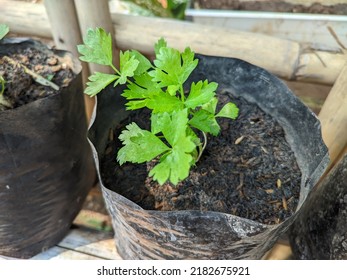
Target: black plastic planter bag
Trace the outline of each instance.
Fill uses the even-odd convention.
[[[66,57],[71,62],[76,76],[67,87],[62,87],[56,95],[37,100],[17,108],[0,112],[0,255],[22,258],[28,258],[58,243],[66,234],[70,228],[73,220],[81,208],[90,188],[95,182],[95,168],[90,147],[86,138],[87,130],[87,125],[85,113],[80,63],[67,52],[54,50],[55,54],[61,57]],[[36,41],[20,39],[1,41],[0,50],[2,56],[15,48],[24,48],[28,46],[41,50],[39,51],[53,53],[46,46]]]
[[[312,190],[307,199],[307,203],[303,207],[299,217],[291,227],[289,236],[294,258],[299,259],[331,259],[338,260],[347,259],[347,153],[342,159],[323,181]]]
[[[108,88],[98,96],[94,122],[90,129],[89,138],[92,142],[97,169],[107,207],[111,215],[115,232],[115,240],[119,254],[126,259],[260,259],[274,244],[293,222],[298,212],[283,222],[277,225],[266,225],[254,221],[223,213],[204,211],[166,211],[145,210],[133,202],[113,191],[103,184],[100,172],[99,159],[103,157],[109,130],[127,116],[128,112],[124,110],[124,103],[119,96],[122,90]],[[251,103],[255,103],[264,111],[273,117],[283,127],[288,142],[294,152],[302,174],[300,198],[298,209],[305,202],[306,196],[325,170],[329,160],[327,149],[322,140],[321,136],[320,123],[314,114],[293,95],[283,82],[263,69],[237,59],[197,55],[199,63],[188,83],[206,79],[217,82],[221,91],[229,91],[234,97],[241,96]]]

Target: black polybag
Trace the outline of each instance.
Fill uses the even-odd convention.
[[[324,259],[339,260],[347,260],[347,154],[345,154],[341,160],[334,168],[324,179],[324,180],[313,189],[307,199],[307,202],[302,209],[301,213],[291,227],[289,233],[289,238],[293,253],[294,259],[311,259],[320,260]]]
[[[274,244],[279,237],[285,232],[295,219],[300,207],[305,201],[307,195],[323,173],[329,161],[327,149],[322,140],[321,135],[320,124],[316,116],[304,105],[293,94],[282,81],[266,71],[239,59],[197,55],[199,63],[187,84],[195,81],[207,79],[218,83],[221,92],[228,92],[235,96],[241,96],[250,102],[256,104],[264,111],[272,116],[283,128],[286,134],[286,138],[294,153],[302,173],[300,199],[297,213],[278,225],[267,225],[228,214],[205,211],[148,211],[110,189],[104,184],[100,173],[99,159],[103,157],[109,131],[129,114],[124,108],[124,101],[120,96],[122,89],[109,87],[102,93],[98,95],[97,104],[89,133],[99,178],[106,205],[111,216],[115,232],[115,241],[119,254],[126,259],[260,259]]]
[[[95,182],[96,175],[91,150],[86,138],[87,134],[87,124],[85,112],[80,63],[69,52],[48,49],[45,45],[37,41],[26,39],[10,39],[0,41],[0,55],[7,54],[15,48],[24,48],[29,46],[43,52],[54,53],[72,63],[72,69],[76,76],[67,87],[62,87],[57,94],[30,103],[17,108],[0,112],[0,255],[21,258],[28,258],[58,243],[68,232],[73,220],[80,210],[88,192]]]

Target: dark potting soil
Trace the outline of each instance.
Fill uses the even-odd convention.
[[[314,3],[310,5],[293,4],[279,0],[260,1],[254,0],[255,1],[221,0],[216,1],[214,0],[191,0],[191,6],[196,9],[211,9],[232,10],[255,11],[283,12],[290,13],[299,13],[322,14],[326,14],[347,15],[347,4],[325,5],[318,0]]]
[[[53,52],[49,55],[38,50],[30,47],[20,50],[16,50],[14,45],[14,49],[11,54],[0,57],[0,74],[6,82],[3,97],[10,105],[4,106],[0,104],[0,111],[19,107],[25,104],[35,101],[35,100],[57,94],[60,90],[56,90],[50,86],[43,85],[35,81],[35,75],[37,74],[61,87],[65,87],[68,86],[75,75],[67,65],[60,57],[55,56]],[[35,73],[31,74],[26,71],[25,67]]]
[[[105,154],[101,161],[102,178],[107,187],[131,200],[147,210],[160,210],[164,211],[181,210],[194,210],[223,212],[254,220],[266,224],[277,224],[293,214],[296,208],[299,196],[301,173],[298,167],[293,153],[284,138],[283,130],[272,117],[266,114],[256,106],[248,103],[244,100],[232,98],[231,101],[237,104],[240,110],[238,118],[234,121],[223,118],[218,119],[222,131],[217,137],[209,136],[206,150],[196,166],[191,169],[189,177],[175,186],[169,183],[161,186],[146,175],[151,164],[138,164],[126,163],[121,166],[116,162],[116,154],[121,145],[118,137],[122,129],[131,122],[135,121],[142,128],[148,129],[149,123],[149,113],[145,110],[135,113],[110,132],[108,145],[105,150]],[[226,93],[219,97],[221,105],[231,99]]]

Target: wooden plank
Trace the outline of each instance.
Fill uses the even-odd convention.
[[[290,246],[286,244],[276,243],[272,249],[262,258],[265,260],[287,260],[292,258],[292,251]]]
[[[46,251],[39,254],[32,258],[33,259],[94,259],[122,259],[118,254],[114,243],[113,234],[109,232],[102,232],[81,228],[77,229],[72,229],[69,233],[58,245],[51,248]]]
[[[308,83],[299,82],[295,81],[284,81],[287,85],[301,101],[313,111],[317,115],[318,115],[331,89],[331,86],[327,85]]]
[[[236,57],[250,62],[262,67],[279,76],[291,80],[299,80],[316,82],[328,84],[333,84],[341,70],[347,58],[347,53],[341,52],[337,53],[306,48],[296,42],[259,34],[236,31],[224,28],[201,25],[183,21],[116,14],[112,14],[112,19],[116,32],[115,36],[117,44],[120,49],[136,49],[143,53],[153,54],[153,44],[161,37],[165,37],[171,46],[180,49],[189,46],[197,53],[230,57]],[[40,33],[44,31],[46,36],[51,36],[50,29],[47,30],[48,23],[42,27],[38,26],[39,31],[31,27],[38,17],[42,21],[45,11],[39,10],[40,4],[35,4],[23,2],[14,4],[11,0],[0,0],[2,8],[2,15],[0,22],[8,23],[12,31],[17,33],[19,29],[23,32]],[[22,18],[25,18],[26,27],[24,30]],[[27,13],[28,9],[32,12]]]
[[[31,260],[62,260],[60,259],[69,260],[104,260],[104,258],[101,258],[94,256],[78,252],[77,252],[56,246],[51,248],[46,251],[39,254],[31,258]]]
[[[82,209],[77,216],[74,221],[74,225],[81,226],[96,230],[107,232],[113,232],[112,223],[110,216],[90,210],[84,209]]]
[[[60,247],[82,253],[106,259],[121,259],[117,252],[113,237],[113,233],[109,233],[91,230],[74,229],[57,245]]]
[[[233,30],[220,27],[209,26],[180,21],[175,21],[167,19],[142,17],[138,16],[122,15],[112,15],[112,18],[118,31],[116,39],[120,48],[125,49],[133,48],[149,54],[153,53],[153,44],[161,37],[165,37],[171,46],[183,50],[186,46],[190,46],[195,52],[210,55],[214,55],[239,58],[245,60],[268,70],[276,75],[289,80],[302,80],[322,83],[331,84],[335,81],[343,65],[347,58],[347,53],[339,53],[320,51],[308,48],[305,48],[298,43],[265,35],[238,31]]]

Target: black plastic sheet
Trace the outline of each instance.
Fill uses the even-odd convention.
[[[294,258],[299,259],[316,259],[320,260],[324,259],[341,260],[347,260],[347,153],[342,159],[323,181],[313,189],[308,197],[307,201],[303,208],[299,217],[291,227],[289,236]]]
[[[96,111],[94,113],[94,122],[89,132],[89,137],[91,141],[98,174],[107,208],[110,213],[115,231],[115,240],[119,254],[126,259],[260,259],[274,244],[281,235],[285,232],[295,219],[299,211],[301,205],[305,202],[307,195],[323,173],[329,161],[327,149],[322,140],[321,135],[320,123],[315,115],[293,95],[283,82],[263,69],[237,59],[197,55],[199,62],[198,66],[187,83],[206,79],[217,82],[222,93],[228,92],[235,96],[241,96],[250,102],[255,104],[276,119],[283,128],[288,142],[294,152],[300,169],[302,173],[300,199],[297,211],[294,215],[278,225],[272,226],[227,214],[214,212],[188,211],[173,211],[169,212],[144,210],[136,204],[107,188],[103,183],[99,168],[99,159],[103,157],[109,130],[127,116],[120,94],[122,90],[109,87],[102,93],[98,95]]]
[[[96,175],[90,146],[86,138],[87,132],[87,123],[85,113],[80,63],[73,58],[69,53],[62,51],[54,51],[55,54],[66,58],[68,62],[72,62],[76,76],[67,87],[63,87],[56,95],[41,99],[35,101],[17,108],[0,112],[0,255],[22,258],[28,258],[58,243],[66,234],[70,228],[73,220],[80,210],[88,192],[95,182]],[[53,52],[44,45],[37,41],[21,39],[1,41],[0,49],[1,55],[14,48],[23,48],[30,46],[45,52]]]

